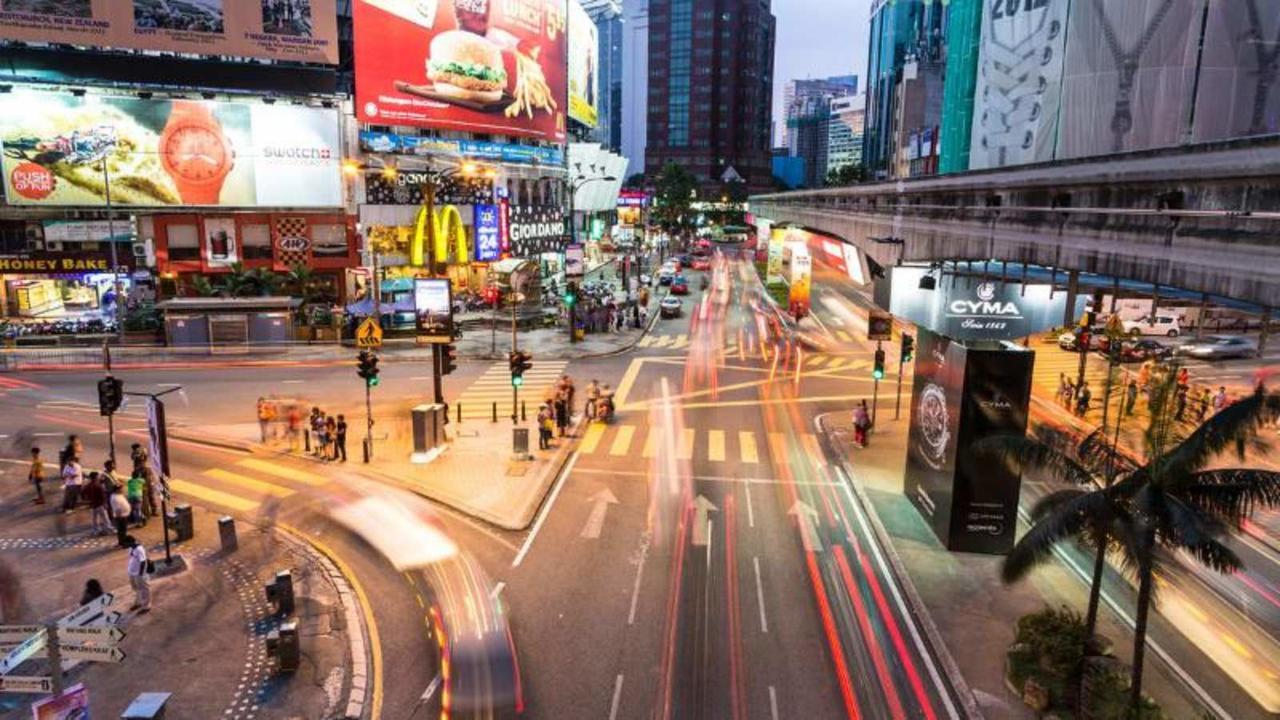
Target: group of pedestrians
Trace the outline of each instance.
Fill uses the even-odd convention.
[[[326,462],[333,461],[347,462],[347,450],[346,445],[348,425],[343,414],[329,414],[313,405],[308,416],[302,404],[296,400],[278,400],[273,398],[259,397],[256,406],[256,414],[260,429],[260,438],[263,445],[285,439],[293,452],[309,451],[314,457]]]
[[[576,389],[570,376],[565,374],[553,385],[548,387],[544,394],[536,417],[539,433],[539,449],[544,450],[550,449],[553,436],[565,437],[568,433],[568,427],[572,419]]]
[[[347,462],[346,440],[348,427],[344,414],[331,415],[327,414],[318,407],[313,407],[308,422],[312,438],[311,448],[314,456],[324,462],[336,461]]]
[[[1173,390],[1174,418],[1178,421],[1198,424],[1227,406],[1231,402],[1225,386],[1219,386],[1215,392],[1208,386],[1193,387],[1188,369],[1183,367],[1178,369]],[[1139,396],[1145,396],[1149,407],[1157,389],[1171,369],[1148,360],[1124,384],[1122,403],[1122,414],[1126,417],[1134,415]],[[1064,372],[1060,377],[1057,400],[1079,417],[1084,417],[1090,409],[1092,393],[1087,382],[1073,383]]]

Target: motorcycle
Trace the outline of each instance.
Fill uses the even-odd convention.
[[[615,418],[615,408],[612,390],[601,391],[600,397],[594,402],[591,417],[592,421],[602,422],[607,424],[613,422]]]

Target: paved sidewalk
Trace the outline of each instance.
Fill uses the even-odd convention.
[[[128,634],[119,647],[127,654],[122,664],[83,663],[65,675],[67,685],[83,682],[88,688],[94,717],[116,718],[137,694],[148,691],[172,692],[166,713],[169,720],[218,718],[238,720],[344,717],[352,688],[351,633],[361,634],[361,627],[348,628],[338,584],[326,561],[311,548],[274,532],[240,525],[238,550],[228,554],[220,551],[215,516],[195,508],[196,539],[173,547],[188,560],[189,570],[152,581],[153,609],[144,615],[128,610],[135,597],[127,582],[125,552],[116,547],[114,536],[90,536],[88,510],[83,508],[66,517],[49,505],[31,505],[21,465],[4,465],[0,485],[5,525],[0,534],[0,563],[17,576],[18,609],[5,619],[7,623],[49,621],[77,607],[85,581],[93,576],[116,598],[109,609],[123,612],[121,626]],[[278,675],[265,652],[265,636],[281,622],[268,607],[263,586],[280,569],[292,570],[302,651],[302,665],[294,675]],[[29,706],[40,695],[0,695],[0,720],[29,719]],[[153,561],[164,558],[160,523],[155,518],[144,528],[130,531],[145,544]],[[47,675],[47,660],[30,660],[14,674]]]
[[[1004,659],[1019,617],[1046,607],[1066,604],[1084,612],[1088,589],[1057,562],[1043,565],[1021,583],[1005,586],[998,577],[1002,556],[948,552],[903,493],[906,459],[907,413],[898,422],[883,417],[865,449],[854,448],[849,413],[827,415],[822,422],[829,447],[843,448],[854,484],[866,496],[890,539],[890,552],[898,556],[923,607],[917,609],[930,618],[944,644],[959,661],[960,670],[986,718],[1033,718],[1037,716],[1004,684]],[[1149,662],[1143,689],[1158,700],[1169,717],[1195,717],[1199,715],[1159,662]],[[1127,662],[1132,632],[1118,624],[1113,613],[1103,610],[1099,622],[1100,632],[1116,641],[1116,655]]]

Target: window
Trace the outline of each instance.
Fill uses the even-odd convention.
[[[244,260],[269,260],[273,258],[270,228],[268,224],[262,223],[260,224],[244,224],[240,228]]]
[[[348,254],[348,248],[345,225],[337,223],[312,223],[310,226],[312,238],[313,255],[322,258],[342,258]]]
[[[170,261],[198,261],[200,257],[199,236],[198,226],[192,224],[169,224],[167,228],[168,249]]]

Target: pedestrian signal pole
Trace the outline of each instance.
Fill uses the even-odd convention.
[[[880,380],[884,378],[884,368],[885,354],[881,345],[881,341],[877,341],[877,346],[874,357],[873,376],[873,392],[871,416],[872,426],[874,427],[877,415],[878,399],[878,389]]]
[[[901,406],[904,366],[913,359],[914,347],[914,337],[904,333],[901,337],[900,361],[899,365],[897,383],[897,395],[895,405],[895,420],[899,419]]]

